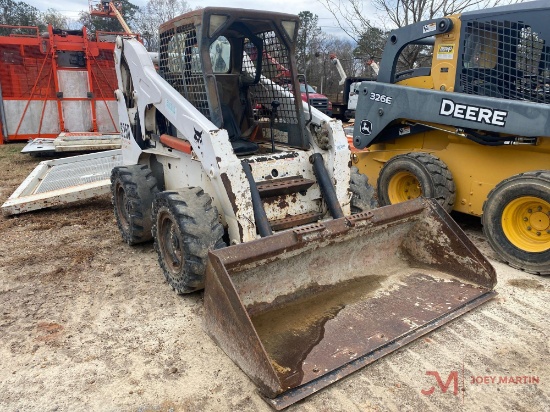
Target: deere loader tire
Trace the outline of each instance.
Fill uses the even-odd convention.
[[[383,166],[378,177],[377,188],[378,200],[381,206],[399,203],[420,197],[433,198],[448,212],[452,210],[454,205],[456,189],[451,173],[445,164],[438,158],[430,154],[417,152],[394,156]]]
[[[365,175],[360,173],[357,168],[353,166],[351,169],[350,184],[350,191],[352,192],[351,205],[351,213],[356,214],[377,208],[377,202],[374,195],[374,189],[368,182],[368,177]]]
[[[155,195],[158,191],[156,179],[147,165],[133,165],[129,166],[121,166],[113,168],[111,175],[111,190],[114,212],[118,227],[124,241],[130,245],[133,245],[151,240],[152,215],[151,215],[153,199]]]
[[[179,294],[189,293],[204,288],[204,281],[209,249],[216,249],[226,246],[222,239],[224,230],[218,219],[218,212],[211,199],[200,187],[183,189],[177,192],[169,191],[159,193],[155,198],[153,206],[153,230],[154,244],[163,273],[170,286]]]
[[[489,194],[483,208],[483,214],[482,218],[483,230],[491,246],[502,259],[511,266],[533,274],[550,275],[550,170],[529,172],[516,175],[499,183]]]

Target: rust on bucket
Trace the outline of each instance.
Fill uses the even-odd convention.
[[[254,241],[210,252],[205,289],[205,326],[208,333],[231,358],[256,384],[267,401],[276,409],[282,409],[462,314],[492,297],[496,279],[494,269],[441,207],[431,200],[418,199],[414,201],[377,209],[367,215],[332,220],[280,233]]]

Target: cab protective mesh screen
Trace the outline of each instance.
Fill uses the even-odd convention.
[[[515,100],[519,100],[546,103],[550,103],[550,55],[544,39],[530,27],[520,22],[501,21],[481,22],[469,22],[463,42],[462,66],[460,78],[461,90],[466,93]]]
[[[252,107],[256,118],[260,123],[269,121],[272,113],[272,102],[276,100],[279,104],[273,126],[279,131],[275,135],[275,140],[284,143],[288,143],[288,132],[298,125],[295,100],[293,95],[289,51],[287,47],[282,43],[273,31],[258,34],[263,44],[263,50],[261,58],[261,77],[259,82],[249,88]],[[249,39],[245,39],[242,68],[243,74],[253,79],[256,72],[257,63],[260,57],[256,47]]]
[[[206,90],[206,86],[199,53],[196,30],[193,25],[187,25],[178,28],[176,32],[173,28],[162,33],[160,43],[160,67],[163,73],[165,80],[173,87],[207,118],[211,119],[210,109]]]

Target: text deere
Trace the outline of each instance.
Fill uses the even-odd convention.
[[[462,119],[497,126],[503,127],[505,126],[508,113],[507,111],[457,103],[449,99],[442,99],[439,114],[445,116],[450,116],[454,118]]]

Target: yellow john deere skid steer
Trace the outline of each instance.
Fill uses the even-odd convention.
[[[370,150],[354,153],[354,164],[376,184],[380,205],[393,204],[422,196],[435,198],[448,211],[453,210],[482,217],[483,228],[489,242],[500,258],[514,267],[536,274],[550,274],[550,94],[550,53],[548,25],[550,10],[548,2],[540,1],[475,11],[414,24],[391,32],[382,56],[380,70],[376,82],[365,82],[361,85],[354,132],[354,146]],[[433,48],[429,66],[398,72],[400,57],[407,47],[425,47],[424,55]]]
[[[162,271],[170,286],[180,294],[204,289],[206,331],[258,386],[267,401],[280,410],[493,297],[496,280],[493,268],[437,203],[427,198],[370,211],[373,190],[350,163],[350,150],[341,123],[302,103],[294,53],[299,22],[297,16],[260,11],[204,7],[161,25],[158,73],[142,43],[130,37],[118,37],[115,54],[118,83],[117,97],[123,141],[123,166],[113,169],[111,180],[115,215],[124,241],[133,244],[153,239]]]

